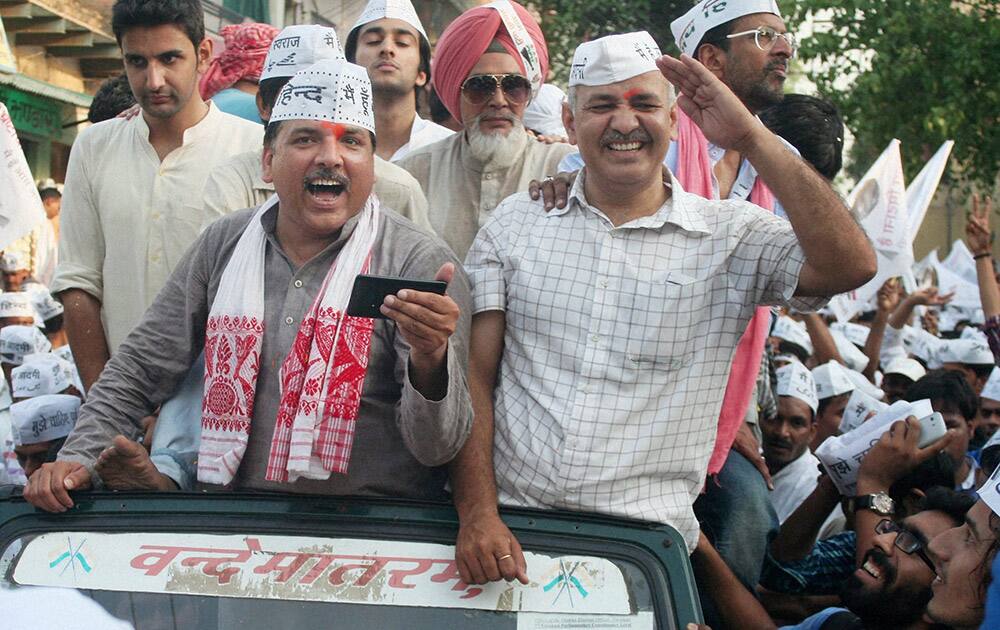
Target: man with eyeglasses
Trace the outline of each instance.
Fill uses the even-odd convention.
[[[438,40],[433,63],[433,84],[441,101],[452,115],[464,125],[464,131],[413,152],[399,163],[419,181],[429,202],[431,225],[461,259],[465,256],[477,232],[501,200],[517,192],[527,190],[530,182],[555,172],[561,158],[574,149],[563,143],[546,144],[534,141],[526,132],[522,121],[525,108],[542,84],[548,71],[548,53],[541,29],[532,16],[519,4],[511,0],[499,0],[467,11],[452,22]]]
[[[970,497],[945,488],[932,488],[923,499],[921,511],[897,521],[885,517],[874,526],[871,544],[864,552],[862,561],[840,590],[842,606],[826,608],[795,625],[783,626],[783,630],[819,630],[823,628],[862,628],[866,630],[924,630],[932,626],[922,618],[932,595],[931,585],[935,577],[935,568],[927,550],[928,543],[937,536],[962,524],[974,500]],[[765,608],[738,580],[703,535],[691,560],[700,586],[716,593],[722,623],[732,627],[777,628]]]

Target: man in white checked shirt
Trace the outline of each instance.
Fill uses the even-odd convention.
[[[758,122],[725,85],[690,57],[660,59],[661,75],[653,61],[659,53],[648,34],[634,33],[587,42],[577,49],[570,80],[570,103],[563,121],[586,161],[565,208],[548,212],[525,193],[505,199],[479,233],[466,261],[474,295],[470,388],[476,417],[472,436],[452,465],[452,485],[461,523],[456,553],[464,580],[526,579],[520,546],[498,517],[495,497],[502,503],[607,513],[672,524],[694,550],[699,531],[691,506],[702,486],[733,352],[757,304],[790,304],[813,311],[829,296],[861,285],[875,274],[875,254],[830,185]],[[676,120],[671,91],[664,75],[681,89],[678,103],[714,144],[740,150],[788,203],[789,223],[744,200],[709,200],[687,193],[661,164]]]

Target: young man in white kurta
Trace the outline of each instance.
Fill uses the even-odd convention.
[[[68,289],[82,289],[100,301],[109,350],[112,355],[144,313],[199,233],[206,214],[202,194],[212,167],[250,149],[260,150],[264,127],[225,113],[210,102],[208,115],[184,133],[184,144],[160,161],[149,142],[149,129],[142,114],[131,119],[115,118],[86,129],[75,142],[70,157],[62,209],[60,264],[50,290],[55,294]]]

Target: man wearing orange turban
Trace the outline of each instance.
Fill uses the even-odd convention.
[[[522,120],[525,107],[540,87],[548,71],[548,54],[541,28],[524,7],[511,0],[498,0],[465,12],[451,23],[438,40],[432,65],[433,84],[442,103],[464,127],[463,132],[414,151],[398,163],[419,181],[429,202],[431,225],[460,258],[465,256],[478,230],[501,200],[520,191],[526,191],[531,180],[555,173],[560,159],[574,149],[569,144],[545,144],[534,141],[525,131]]]

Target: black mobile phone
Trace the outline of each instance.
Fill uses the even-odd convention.
[[[393,295],[404,289],[410,289],[416,291],[429,292],[444,295],[448,284],[442,281],[430,281],[372,275],[360,274],[355,279],[350,300],[347,309],[347,316],[386,319],[380,310],[386,296]]]

